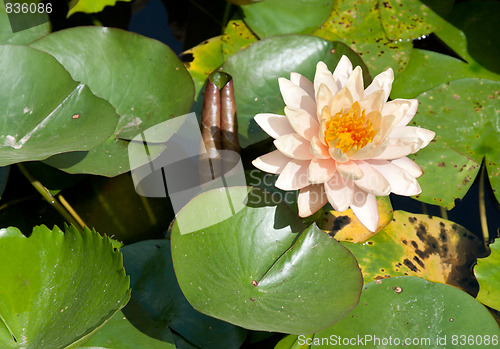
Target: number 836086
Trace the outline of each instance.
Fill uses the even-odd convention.
[[[6,3],[5,6],[7,14],[12,14],[10,13],[18,14],[22,13],[26,14],[29,13],[33,14],[38,13],[52,13],[52,4],[50,3]]]

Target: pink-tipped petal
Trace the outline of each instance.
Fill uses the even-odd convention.
[[[336,167],[334,159],[323,159],[313,158],[309,166],[308,173],[308,179],[310,183],[317,184],[323,183],[329,180],[334,175],[336,171]]]
[[[314,98],[315,94],[314,90],[315,91],[313,83],[311,81],[300,74],[295,72],[291,72],[293,73],[290,73],[290,81],[296,85],[300,87],[310,95],[310,96]]]
[[[331,159],[328,149],[318,138],[319,137],[314,137],[311,139],[310,146],[310,150],[314,157],[322,159]]]
[[[336,211],[342,212],[348,209],[352,202],[353,198],[354,190],[354,186],[352,181],[345,179],[337,171],[327,183],[326,181],[324,187],[329,202]]]
[[[391,186],[388,180],[384,176],[368,163],[364,161],[360,161],[356,163],[363,172],[364,176],[358,180],[354,180],[354,183],[360,188],[369,193],[373,194],[377,196],[388,196],[391,191]]]
[[[344,87],[348,89],[350,91],[354,101],[361,101],[364,97],[364,91],[362,71],[361,67],[357,66],[353,71],[346,83]]]
[[[403,158],[396,159],[391,161],[392,163],[401,168],[407,172],[412,176],[416,178],[420,177],[423,173],[423,172],[419,165],[407,157],[401,157]]]
[[[345,178],[351,180],[357,180],[362,179],[364,175],[362,170],[359,167],[356,162],[352,161],[349,161],[345,163],[338,163],[336,164],[338,172]]]
[[[285,104],[290,107],[298,109],[302,109],[306,111],[311,115],[316,115],[316,104],[314,98],[309,95],[304,89],[296,85],[290,81],[284,78],[279,78],[278,80],[281,93],[283,97]]]
[[[324,189],[324,185],[310,185],[310,186],[300,189],[298,196],[298,202],[297,200],[299,217],[307,217],[313,214],[323,207],[328,201]]]
[[[329,70],[325,63],[321,62],[318,62],[314,79],[314,87],[315,91],[319,91],[321,84],[325,85],[328,89],[333,96],[339,91],[339,87],[335,81],[332,74]]]
[[[392,192],[398,195],[410,196],[415,195],[421,193],[421,189],[419,185],[417,180],[407,172],[401,168],[394,164],[388,161],[384,160],[369,160],[368,163],[376,170],[384,176],[386,180],[390,183],[391,191]]]
[[[294,190],[301,189],[305,187],[310,185],[308,178],[308,168],[310,161],[296,160],[291,159],[285,167],[279,176],[275,183],[276,187],[283,190]]]
[[[271,152],[259,157],[252,161],[252,164],[259,169],[265,172],[276,174],[278,174],[282,172],[286,165],[291,159],[287,157],[277,150]]]
[[[394,71],[390,68],[385,71],[379,74],[374,78],[372,82],[366,89],[364,93],[365,97],[370,95],[378,90],[382,90],[384,93],[384,102],[388,100],[392,86],[394,78]]]
[[[335,82],[336,82],[339,89],[343,88],[352,72],[353,71],[352,64],[348,58],[347,56],[343,55],[340,60],[333,73],[333,77]]]
[[[379,219],[377,203],[375,195],[365,192],[361,189],[355,186],[354,190],[353,201],[350,206],[353,212],[359,220],[369,231],[374,232],[376,231],[378,227]]]
[[[275,139],[288,134],[295,133],[288,120],[285,116],[281,115],[266,113],[257,114],[254,118],[255,122],[270,136]]]
[[[297,133],[305,139],[310,140],[319,133],[319,124],[316,118],[312,116],[307,112],[305,110],[293,108],[287,106],[284,110],[289,122],[291,126],[295,131]]]
[[[310,151],[310,144],[304,139],[299,135],[295,133],[286,135],[279,138],[274,141],[274,144],[279,151],[284,155],[290,158],[298,160],[309,160],[313,158],[313,156]]]

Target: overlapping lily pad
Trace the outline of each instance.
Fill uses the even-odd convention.
[[[284,204],[272,204],[269,193],[245,187],[235,187],[225,190],[209,191],[193,199],[179,214],[172,230],[172,259],[179,284],[188,301],[199,311],[249,329],[293,333],[312,333],[337,321],[350,311],[357,303],[362,280],[357,263],[353,256],[337,242],[314,225],[306,228],[297,215]],[[231,197],[233,207],[238,207],[238,199],[246,198],[247,202],[243,208],[227,219],[214,224],[214,219],[221,218],[221,208],[211,203],[227,201]],[[179,219],[187,223],[180,230]]]
[[[27,44],[49,33],[51,28],[50,23],[46,14],[37,14],[40,16],[46,16],[46,21],[42,24],[28,28],[24,30],[13,32],[13,30],[4,6],[0,6],[0,44],[17,44],[22,45]]]
[[[87,229],[82,233],[73,227],[67,227],[64,233],[57,227],[51,230],[44,226],[36,226],[28,239],[16,228],[12,227],[0,230],[0,273],[2,280],[0,287],[0,343],[3,348],[22,348],[51,349],[64,348],[89,334],[104,323],[126,304],[130,296],[129,282],[122,265],[122,254],[114,250],[109,239]]]
[[[460,346],[468,348],[487,347],[495,347],[500,334],[500,330],[494,318],[483,305],[468,294],[454,287],[414,277],[396,277],[372,282],[364,286],[359,304],[353,312],[331,327],[315,334],[310,348],[330,348],[335,347],[364,348],[397,347],[402,346],[440,348],[454,348],[465,338]],[[468,337],[474,340],[468,342]]]
[[[240,143],[243,148],[268,138],[267,134],[256,124],[253,118],[256,114],[265,112],[283,114],[285,104],[281,98],[278,83],[278,77],[290,78],[290,72],[297,72],[312,80],[314,76],[317,62],[324,61],[333,72],[342,55],[348,55],[354,66],[359,65],[363,68],[365,81],[370,80],[367,70],[360,58],[355,53],[342,43],[328,41],[317,37],[304,35],[284,35],[265,39],[252,44],[245,49],[230,57],[223,65],[221,69],[233,77],[238,116]]]
[[[192,106],[194,91],[193,84],[188,72],[172,50],[158,41],[118,29],[97,27],[80,27],[56,32],[30,45],[54,56],[70,73],[74,80],[84,82],[97,95],[109,101],[121,117],[113,135],[103,144],[88,154],[67,154],[51,159],[50,164],[71,173],[88,173],[114,176],[130,170],[127,153],[128,141],[141,132],[170,118],[186,114]]]
[[[477,264],[474,268],[474,272],[478,280],[480,287],[477,299],[486,305],[500,311],[500,240],[497,239],[497,241],[490,245],[491,253],[487,258],[482,259],[478,259]]]
[[[126,246],[121,250],[124,255],[124,265],[128,274],[131,278],[131,284],[133,296],[129,304],[123,311],[135,326],[144,332],[157,339],[166,340],[171,334],[170,329],[189,342],[201,348],[239,348],[246,336],[246,330],[197,312],[187,301],[178,285],[172,263],[169,240],[148,240]]]
[[[452,81],[448,84],[442,84],[418,96],[420,104],[417,114],[412,124],[424,127],[436,132],[435,140],[430,145],[413,156],[416,162],[421,166],[425,173],[419,180],[423,192],[418,198],[422,201],[452,208],[456,198],[462,198],[471,186],[476,176],[484,157],[486,161],[488,176],[496,197],[500,201],[500,139],[500,113],[500,82],[472,78]]]
[[[121,1],[129,2],[132,0],[101,0],[97,1],[93,0],[72,0],[69,5],[70,9],[67,16],[68,17],[77,12],[90,13],[94,13],[102,11],[106,6],[115,6],[116,2]]]
[[[0,114],[3,124],[0,136],[0,166],[19,162],[45,159],[52,155],[70,151],[88,151],[97,146],[107,138],[114,131],[118,119],[113,108],[107,101],[95,96],[85,84],[74,81],[65,69],[51,56],[38,50],[25,46],[3,45],[0,49],[0,77]]]
[[[365,283],[375,280],[395,276],[406,275],[423,277],[431,281],[451,284],[474,292],[477,288],[473,275],[470,268],[476,258],[485,254],[483,241],[459,225],[440,218],[400,211],[394,211],[394,220],[381,231],[363,243],[343,243],[356,257],[362,269]]]
[[[294,33],[301,34],[310,34],[322,24],[326,19],[332,8],[334,0],[289,0],[285,2],[278,0],[266,0],[255,4],[245,5],[241,7],[244,15],[244,20],[257,35],[262,38],[275,35],[288,34]]]

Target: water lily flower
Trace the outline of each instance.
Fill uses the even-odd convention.
[[[279,175],[274,186],[284,190],[299,190],[298,201],[299,216],[305,217],[313,214],[328,202],[338,211],[342,212],[350,208],[364,226],[372,232],[376,231],[378,224],[378,213],[376,196],[386,196],[392,193],[408,196],[420,194],[421,189],[416,179],[423,174],[421,168],[406,156],[428,145],[435,135],[432,131],[418,127],[407,126],[416,113],[418,100],[396,99],[388,102],[394,76],[391,68],[376,76],[368,87],[364,89],[362,70],[358,65],[354,70],[349,59],[343,55],[332,75],[323,61],[317,64],[314,83],[297,73],[292,72],[289,79],[279,78],[279,86],[286,106],[284,110],[285,116],[267,113],[257,114],[254,119],[265,132],[275,139],[274,143],[277,149],[254,160],[252,164],[263,171]]]

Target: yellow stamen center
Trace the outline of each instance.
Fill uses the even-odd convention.
[[[376,134],[371,120],[367,120],[365,110],[361,110],[359,103],[355,102],[347,112],[341,111],[332,116],[330,120],[326,122],[325,129],[325,143],[330,146],[330,142],[338,140],[334,146],[340,149],[345,153],[355,147],[359,149],[363,147],[373,140]]]

